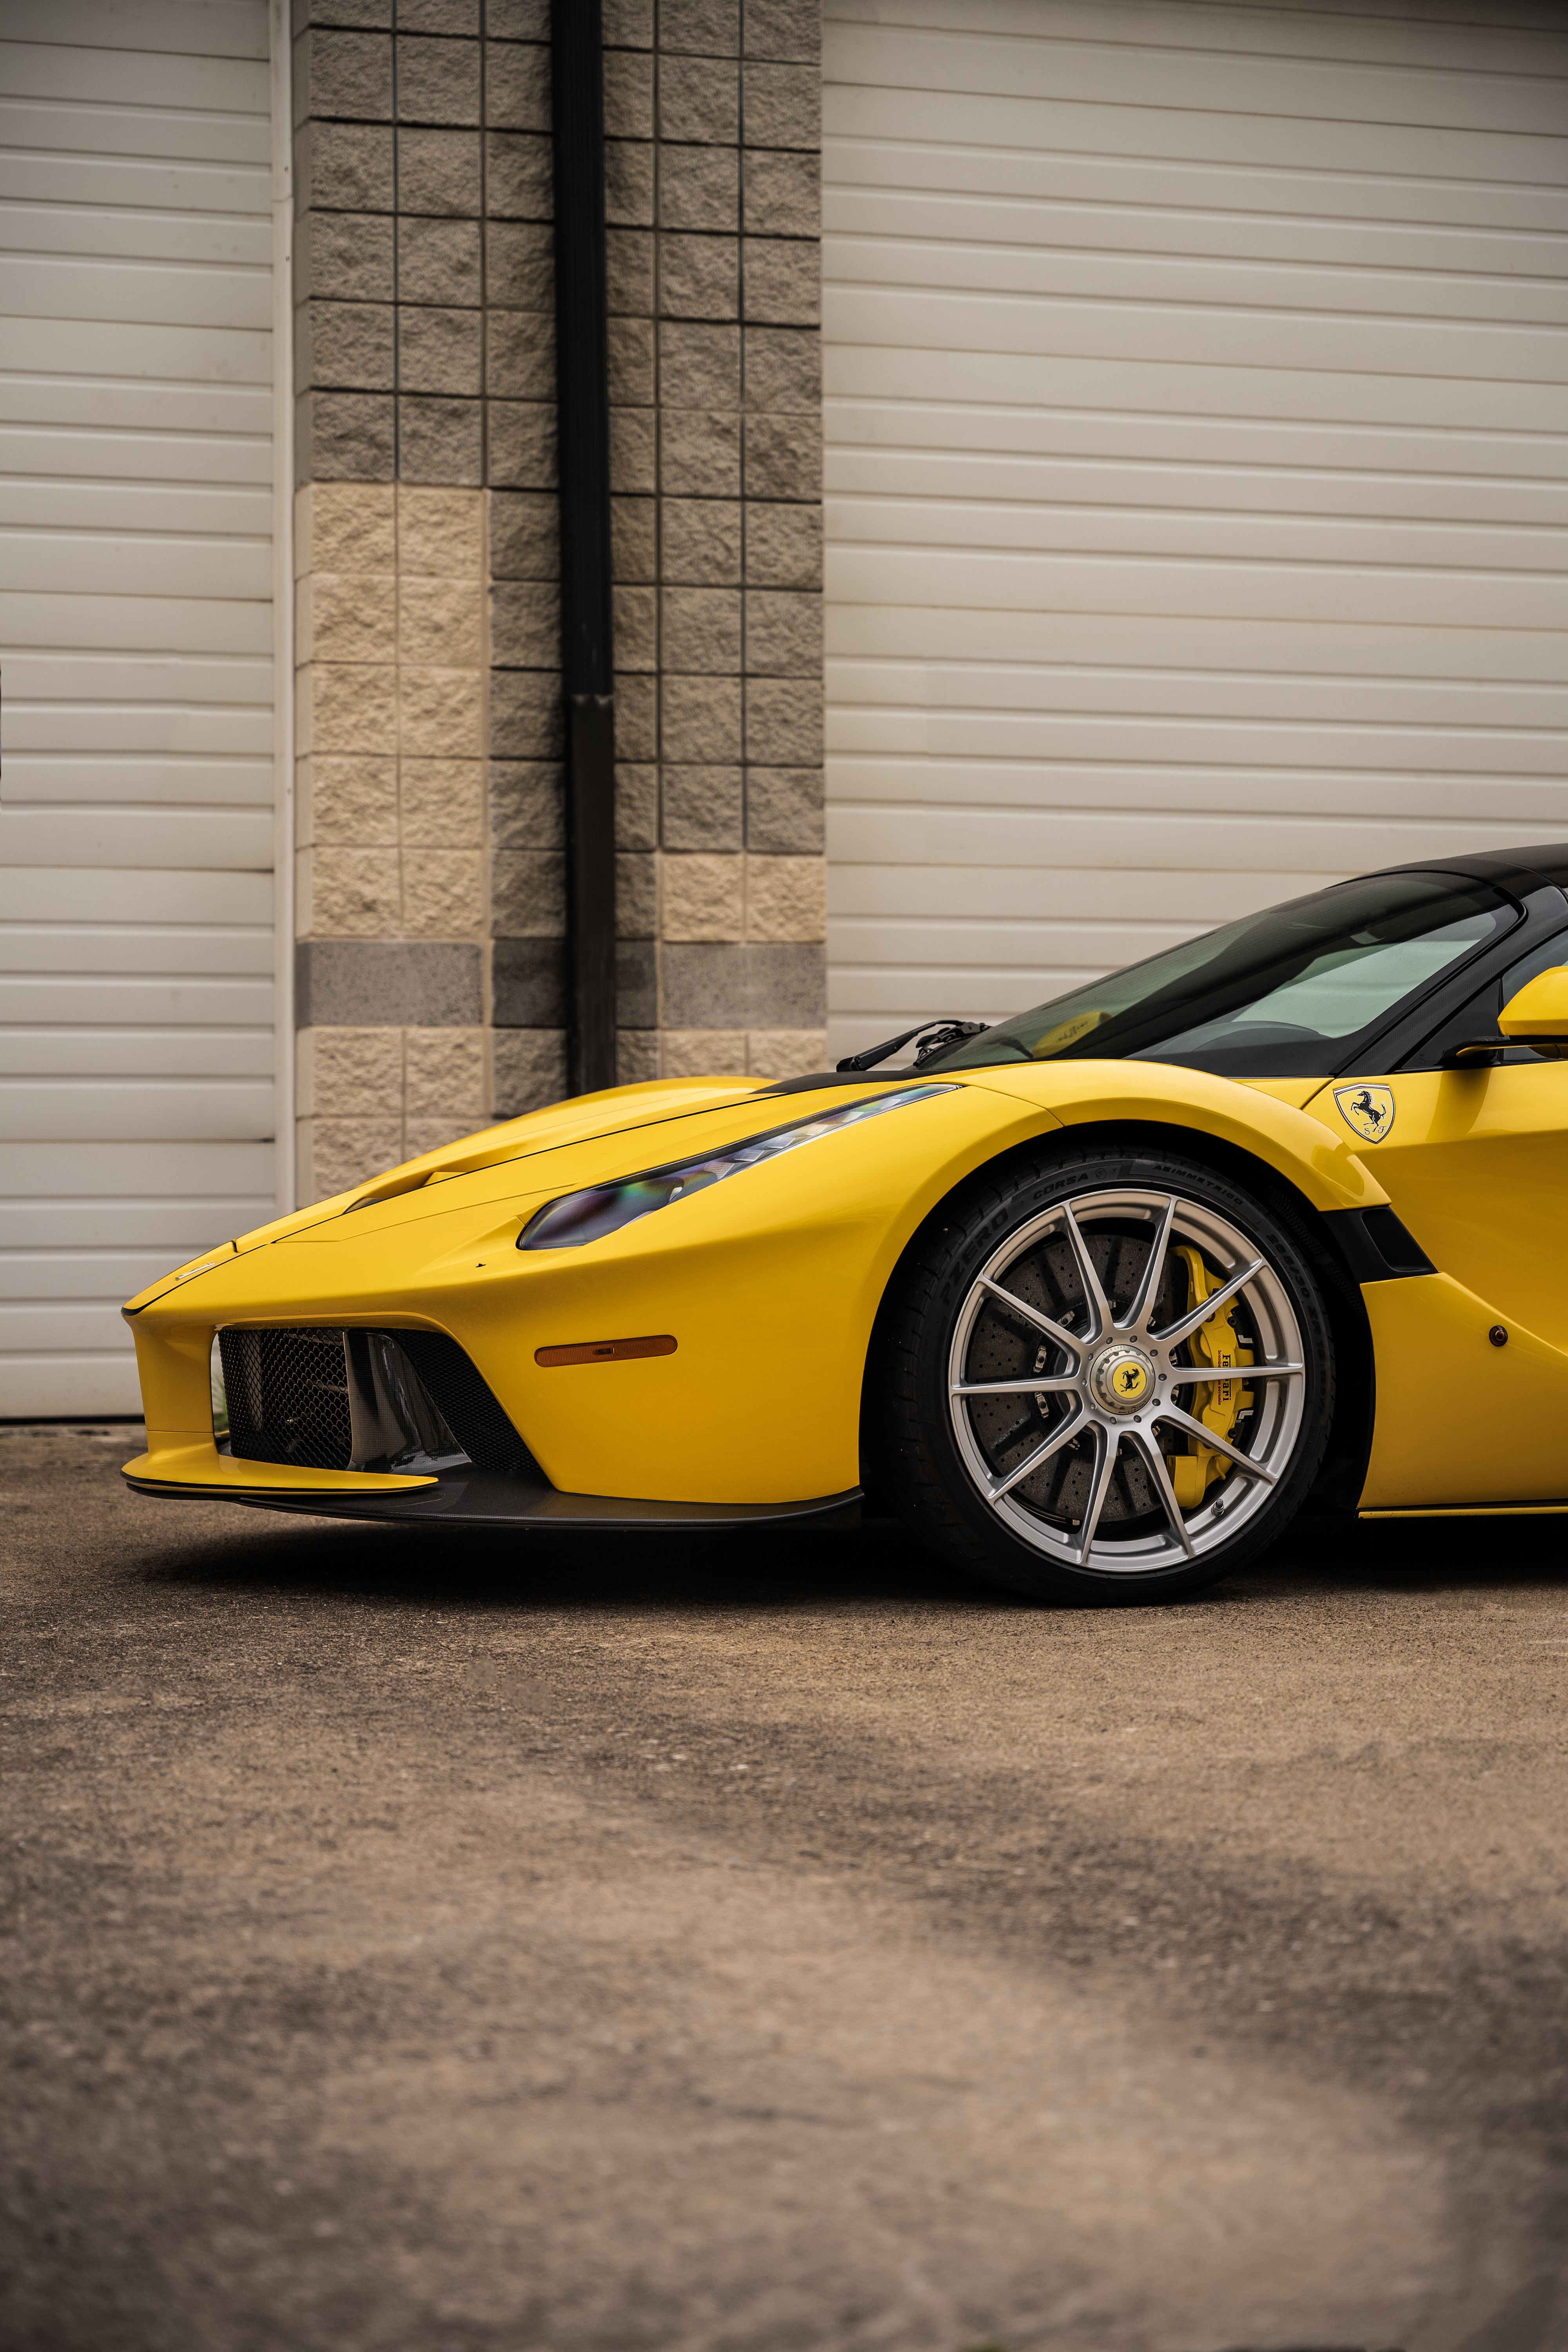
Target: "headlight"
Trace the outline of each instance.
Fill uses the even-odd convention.
[[[711,1154],[669,1164],[614,1183],[592,1188],[563,1197],[536,1213],[519,1236],[518,1248],[534,1250],[579,1246],[606,1235],[652,1212],[796,1148],[891,1109],[954,1089],[935,1083],[904,1088],[776,1129]]]

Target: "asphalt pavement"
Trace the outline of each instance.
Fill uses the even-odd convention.
[[[1384,1526],[1309,1541],[1210,1593],[1166,1609],[1041,1610],[972,1589],[893,1532],[518,1540],[379,1528],[132,1496],[116,1475],[135,1431],[0,1430],[0,2346],[17,2352],[1264,2352],[1310,2346],[1421,2352],[1556,2352],[1568,2344],[1568,1522],[1551,1519]]]

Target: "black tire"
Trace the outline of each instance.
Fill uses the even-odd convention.
[[[1204,1166],[1150,1150],[1065,1150],[976,1177],[934,1215],[907,1255],[884,1301],[869,1360],[864,1425],[868,1487],[918,1534],[967,1570],[1015,1591],[1058,1601],[1146,1602],[1202,1588],[1255,1559],[1279,1539],[1308,1494],[1322,1461],[1333,1415],[1335,1369],[1331,1327],[1304,1234],[1282,1213]],[[1196,1421],[1174,1418],[1179,1396],[1200,1407],[1233,1391],[1195,1384],[1192,1366],[1214,1362],[1214,1338],[1165,1344],[1208,1300],[1207,1286],[1235,1278],[1247,1248],[1260,1265],[1230,1307],[1236,1342],[1251,1349],[1255,1371],[1237,1371],[1231,1457],[1211,1452]],[[1147,1409],[1128,1405],[1114,1392],[1117,1381],[1145,1383]],[[975,1389],[997,1362],[1012,1386],[1006,1398]],[[1048,1368],[1058,1375],[1060,1394],[1021,1393]],[[1015,1464],[1044,1454],[1047,1465],[1016,1486]],[[1057,1348],[1039,1315],[1065,1328],[1074,1348]],[[1074,1281],[1083,1302],[1083,1340],[1072,1332]],[[1131,1335],[1152,1261],[1156,1286]]]

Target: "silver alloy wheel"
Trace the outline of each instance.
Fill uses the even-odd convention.
[[[975,1276],[956,1319],[949,1359],[949,1405],[959,1452],[983,1500],[1029,1545],[1068,1568],[1142,1573],[1191,1562],[1232,1538],[1262,1507],[1289,1465],[1303,1422],[1307,1381],[1301,1330],[1284,1284],[1246,1234],[1210,1206],[1160,1189],[1119,1187],[1082,1193],[1057,1203],[1010,1234]],[[1255,1361],[1237,1370],[1256,1399],[1235,1444],[1198,1421],[1177,1401],[1184,1391],[1215,1381],[1215,1371],[1187,1361],[1187,1343],[1205,1321],[1233,1299],[1247,1322]],[[1233,1465],[1190,1510],[1179,1505],[1157,1433],[1163,1430],[1196,1438]],[[994,1352],[999,1325],[1036,1345],[1036,1361],[1005,1380],[977,1379],[970,1359],[988,1328]],[[1198,1305],[1157,1319],[1173,1283],[1172,1251],[1184,1245],[1196,1249],[1218,1287]],[[983,1399],[1017,1399],[1022,1420],[1005,1444],[1023,1452],[1003,1465],[974,1423]],[[1070,1449],[1081,1509],[1041,1504],[1041,1478]],[[1019,1293],[1021,1280],[1044,1296],[1050,1255],[1079,1294],[1071,1309],[1054,1314]],[[1109,1296],[1101,1270],[1125,1261],[1131,1243],[1130,1296]],[[1125,1538],[1112,1537],[1106,1511],[1120,1473]],[[1127,1507],[1132,1481],[1152,1508]]]

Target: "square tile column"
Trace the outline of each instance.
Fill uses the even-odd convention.
[[[317,1198],[482,1122],[557,1098],[566,1083],[549,0],[296,0],[300,1197]],[[825,1013],[818,277],[819,30],[816,0],[604,0],[616,669],[620,1078],[742,1069],[774,1077],[822,1064]]]

